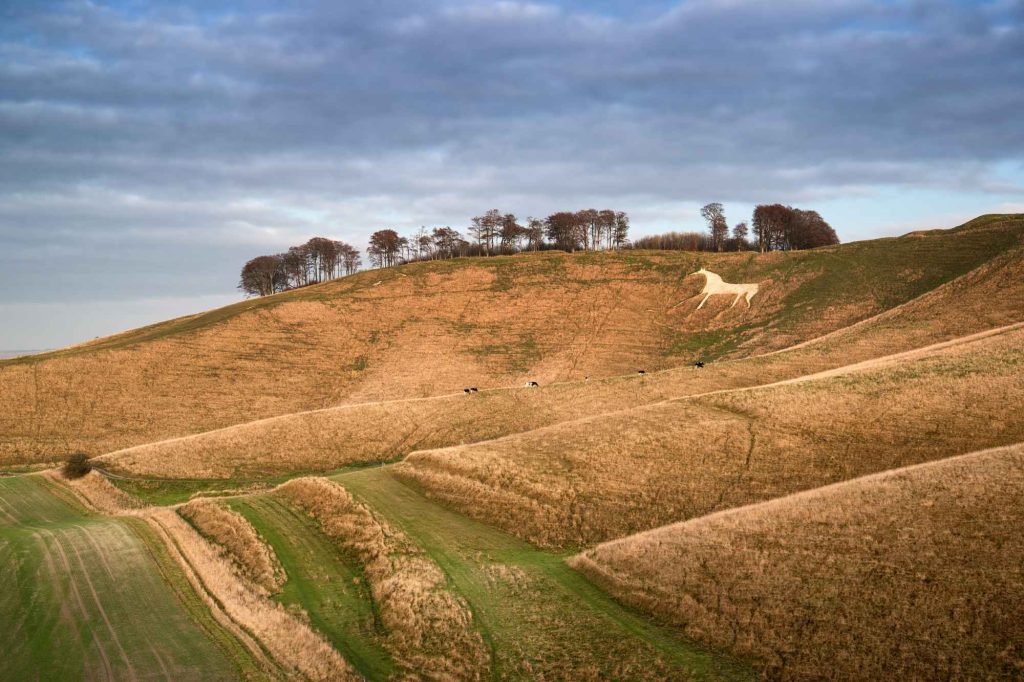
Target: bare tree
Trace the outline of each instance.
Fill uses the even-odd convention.
[[[619,211],[614,214],[614,223],[612,227],[612,232],[611,243],[614,248],[622,248],[628,244],[629,219],[627,213]]]
[[[714,202],[705,205],[701,210],[701,214],[707,222],[710,236],[715,250],[719,252],[723,250],[728,233],[728,227],[723,208],[721,203]]]
[[[446,226],[433,229],[432,234],[433,242],[436,253],[442,258],[453,258],[461,255],[460,242],[464,241],[459,233],[450,227]]]
[[[519,224],[515,215],[511,213],[502,216],[500,224],[500,239],[502,253],[515,253],[518,249],[519,243],[523,236],[524,232],[524,228]]]
[[[400,237],[394,229],[385,229],[376,232],[371,235],[367,252],[373,265],[377,267],[391,267],[397,263],[400,251],[407,242],[404,238]]]
[[[544,221],[530,216],[527,220],[527,225],[525,229],[525,236],[527,243],[527,249],[531,251],[539,251],[542,245],[544,238]]]
[[[559,212],[549,216],[545,221],[545,234],[558,248],[573,251],[584,246],[583,237],[584,229],[577,213],[571,212]]]
[[[273,294],[286,288],[287,280],[283,267],[283,256],[279,255],[261,256],[252,259],[243,266],[238,288],[248,295],[255,296],[263,296]]]

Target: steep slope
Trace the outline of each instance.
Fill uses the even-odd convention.
[[[690,635],[713,646],[760,658],[769,677],[797,679],[1012,679],[1024,672],[1024,546],[1019,529],[1024,526],[1024,445],[1014,445],[889,472],[677,524],[603,544],[572,559],[570,563],[617,598],[684,629]]]
[[[475,445],[413,453],[395,468],[404,478],[455,509],[498,526],[542,546],[579,545],[602,541],[656,526],[892,468],[947,457],[957,453],[1024,440],[1024,418],[1014,407],[1024,401],[1024,327],[1018,325],[1000,333],[928,351],[850,368],[837,375],[681,399],[583,419]]]
[[[827,370],[991,329],[1024,320],[1024,247],[1015,247],[972,271],[906,303],[854,325],[789,350],[749,358],[711,363],[698,372],[689,366],[652,373],[547,385],[537,389],[494,389],[467,396],[462,393],[425,399],[355,404],[256,421],[198,435],[140,446],[104,456],[106,466],[121,475],[182,478],[248,478],[283,475],[291,471],[328,471],[351,464],[393,460],[416,450],[444,447],[500,437],[563,422],[699,393],[755,386]]]
[[[557,253],[414,264],[386,271],[375,271],[162,324],[56,352],[0,362],[0,463],[47,461],[79,448],[94,454],[277,415],[355,402],[443,394],[467,385],[508,386],[530,378],[546,383],[668,367],[700,357],[743,357],[803,341],[892,308],[985,263],[1019,243],[1024,221],[1018,216],[996,216],[951,230],[803,252],[762,254],[706,254],[633,252],[572,255]],[[695,311],[701,277],[687,277],[702,264],[733,281],[757,281],[762,290],[749,310],[719,296]]]

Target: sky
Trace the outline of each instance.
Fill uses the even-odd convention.
[[[818,210],[846,242],[957,224],[982,213],[1024,211],[1024,0],[969,2],[850,0],[616,0],[547,2],[423,0],[127,2],[6,0],[0,1],[0,351],[53,348],[238,300],[238,270],[247,259],[324,235],[363,247],[370,232],[387,227],[409,232],[421,225],[466,228],[470,217],[493,207],[525,217],[590,207],[628,211],[635,234],[702,228],[699,206],[719,200],[732,223],[748,219],[754,204],[778,202]]]

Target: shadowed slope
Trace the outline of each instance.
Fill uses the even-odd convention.
[[[866,367],[833,377],[682,399],[576,421],[476,445],[413,453],[395,468],[401,475],[452,507],[541,545],[578,545],[601,541],[664,524],[892,468],[941,458],[973,449],[1024,440],[1024,418],[1011,407],[1024,401],[1024,329],[1016,329],[923,354],[920,359],[885,362],[879,370]]]
[[[710,254],[633,252],[570,255],[557,253],[425,263],[371,272],[150,327],[59,352],[0,362],[0,462],[47,461],[79,448],[93,454],[272,416],[350,402],[442,394],[467,385],[492,386],[515,385],[530,377],[542,383],[668,367],[700,357],[741,357],[806,340],[898,305],[980,265],[1018,243],[1024,221],[1010,215],[958,229],[803,252],[762,254]],[[685,277],[703,264],[732,281],[756,281],[762,286],[752,308],[729,308],[728,297],[714,297],[703,310],[695,311],[701,277]]]
[[[680,627],[705,643],[761,658],[769,677],[872,679],[1008,679],[1020,675],[1024,667],[1024,545],[1019,531],[1024,525],[1024,446],[1016,445],[889,472],[677,524],[603,544],[572,559],[570,563],[617,598]]]

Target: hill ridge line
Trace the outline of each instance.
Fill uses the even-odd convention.
[[[945,289],[952,288],[955,284],[968,278],[1002,260],[1009,261],[1024,251],[1024,247],[1018,247],[1007,251],[983,263],[977,267],[954,278],[913,298],[842,328],[834,330],[820,336],[780,349],[770,351],[750,357],[755,358],[768,357],[793,351],[812,346],[848,332],[881,320],[896,316],[899,312],[912,305],[941,295]]]

